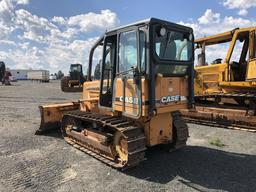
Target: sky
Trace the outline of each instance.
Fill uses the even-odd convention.
[[[100,35],[107,29],[131,23],[140,20],[153,17],[193,27],[196,38],[219,33],[239,27],[256,26],[256,0],[169,0],[136,0],[53,0],[0,0],[0,60],[4,61],[9,69],[48,69],[52,74],[60,70],[66,73],[69,71],[69,67],[71,63],[81,63],[86,71],[90,48]],[[217,49],[213,49],[209,54],[213,57],[224,57],[227,48],[227,44]],[[96,52],[94,60],[100,60],[100,51]]]

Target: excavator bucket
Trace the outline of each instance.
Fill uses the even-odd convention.
[[[60,123],[63,116],[66,112],[77,110],[79,109],[79,102],[68,102],[70,103],[55,104],[43,105],[39,106],[39,108],[41,116],[41,123],[39,128],[36,132],[35,134],[41,134],[47,131],[55,129],[60,128]]]

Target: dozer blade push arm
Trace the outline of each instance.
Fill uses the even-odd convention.
[[[44,132],[55,129],[60,128],[60,123],[64,113],[71,111],[78,110],[79,108],[79,102],[68,102],[70,103],[55,104],[43,105],[39,106],[40,113],[41,117],[41,123],[39,128],[36,132],[35,134],[41,134]]]

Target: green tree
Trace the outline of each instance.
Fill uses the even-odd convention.
[[[98,61],[100,62],[96,65],[94,73],[94,79],[99,80],[100,78],[100,65],[101,61]]]
[[[57,74],[57,79],[61,79],[64,75],[64,74],[60,69]]]

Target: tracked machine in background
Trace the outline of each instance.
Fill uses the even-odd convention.
[[[11,85],[10,80],[10,78],[12,75],[8,68],[6,69],[5,63],[2,61],[0,61],[0,81],[2,84],[3,85]]]
[[[194,111],[184,110],[182,112],[185,118],[190,121],[199,123],[214,124],[222,125],[226,127],[244,129],[252,131],[256,131],[256,72],[256,34],[256,27],[249,28],[235,29],[234,30],[216,35],[195,40],[196,49],[200,49],[198,57],[199,64],[195,68],[196,73],[194,82],[195,88],[195,95],[196,107]],[[215,55],[217,59],[211,64],[209,66],[206,62],[206,56],[207,54],[211,55],[218,50],[210,49],[213,53],[206,52],[206,48],[211,48],[212,45],[221,45],[225,43],[230,45],[225,58],[221,59],[219,55]]]
[[[192,77],[193,69],[193,32],[191,28],[152,18],[150,19],[108,31],[97,41],[91,50],[89,60],[87,80],[83,85],[82,98],[75,102],[60,104],[40,106],[41,116],[41,125],[37,133],[42,133],[47,130],[60,126],[65,140],[70,144],[88,154],[113,167],[123,169],[136,165],[143,160],[146,148],[157,145],[162,145],[171,150],[185,147],[188,135],[188,128],[181,116],[179,110],[191,107],[193,102],[193,81]],[[100,46],[103,47],[100,80],[92,80],[91,74],[94,50]]]
[[[83,90],[83,83],[84,83],[86,79],[83,74],[82,64],[71,64],[70,67],[69,76],[64,76],[61,80],[61,90],[64,92],[82,92]]]
[[[0,61],[0,82],[3,83],[3,79],[6,71],[6,67],[4,62]]]

